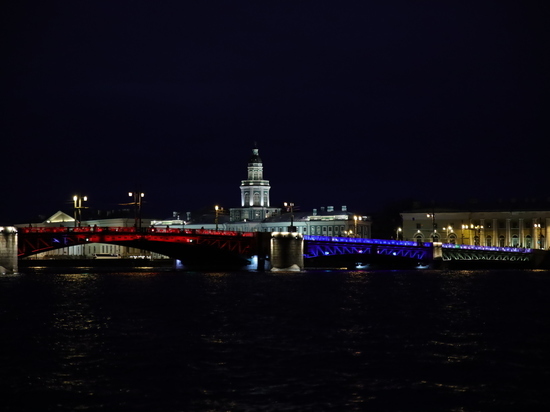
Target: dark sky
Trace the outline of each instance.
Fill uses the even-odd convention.
[[[270,181],[272,206],[290,200],[304,208],[347,205],[350,209],[368,212],[399,198],[448,199],[471,197],[549,197],[548,56],[549,7],[544,2],[470,1],[402,1],[381,2],[359,1],[172,1],[118,1],[14,2],[2,12],[1,179],[0,221],[17,223],[62,209],[71,212],[73,193],[87,194],[90,208],[108,209],[128,200],[127,191],[139,188],[146,193],[147,208],[158,217],[219,204],[226,208],[239,206],[241,180],[246,178],[246,164],[255,141],[264,162],[264,177]]]

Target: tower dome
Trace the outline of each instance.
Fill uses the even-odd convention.
[[[253,150],[253,154],[250,156],[248,164],[256,163],[262,163],[262,161],[259,155],[259,152],[257,148],[254,148]]]

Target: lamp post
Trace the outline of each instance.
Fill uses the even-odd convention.
[[[447,227],[443,227],[443,229],[445,232],[445,239],[448,244],[449,242],[448,243],[449,236],[449,228]]]
[[[284,202],[284,206],[290,208],[291,218],[291,223],[289,229],[290,232],[294,232],[295,230],[293,222],[294,218],[293,211],[294,203],[290,203]]]
[[[398,227],[396,231],[396,240],[400,240],[400,233],[402,232],[402,228],[400,227]]]
[[[354,223],[355,237],[359,237],[358,230],[358,221],[362,220],[361,216],[355,216],[354,214],[353,219],[354,217]]]
[[[218,230],[219,220],[219,212],[220,214],[223,210],[224,209],[217,205],[215,205],[215,228],[216,232]]]
[[[80,222],[82,218],[82,210],[84,207],[82,202],[87,201],[87,196],[83,196],[75,195],[73,196],[74,208],[74,214],[75,222],[74,226],[80,225]]]
[[[435,242],[435,233],[436,229],[435,218],[435,213],[429,213],[431,214],[427,214],[427,217],[432,219],[432,242]]]
[[[534,227],[534,235],[535,240],[534,241],[536,242],[534,248],[536,249],[538,244],[538,247],[540,250],[541,246],[541,239],[540,232],[541,224],[539,223],[534,223],[533,227]],[[538,237],[537,234],[537,229],[539,232]]]
[[[462,229],[461,233],[462,239],[462,244],[464,244],[464,232],[465,230],[469,230],[469,226],[465,224],[462,224]]]
[[[133,197],[133,201],[132,203],[135,207],[135,220],[134,227],[138,228],[139,230],[141,227],[141,218],[142,198],[144,197],[144,193],[142,192],[128,192],[129,197]]]
[[[481,235],[481,229],[483,229],[483,225],[477,225],[471,224],[470,227],[470,229],[474,231],[474,245],[478,246],[480,245]]]

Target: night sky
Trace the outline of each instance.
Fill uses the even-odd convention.
[[[264,164],[264,178],[270,180],[272,207],[288,200],[306,209],[331,205],[367,213],[403,198],[435,199],[537,197],[550,197],[548,153],[549,41],[548,2],[470,1],[295,1],[119,1],[11,2],[2,13],[1,175],[0,221],[16,223],[64,210],[71,214],[73,193],[88,195],[90,208],[113,210],[129,200],[127,192],[138,189],[146,192],[145,210],[159,218],[219,204],[225,208],[240,206],[240,181],[246,178],[246,164],[256,141]]]

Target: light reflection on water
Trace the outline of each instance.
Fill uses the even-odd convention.
[[[289,274],[217,272],[135,272],[68,273],[38,272],[0,279],[2,326],[1,355],[0,381],[7,389],[7,411],[26,410],[32,398],[41,402],[43,410],[243,411],[464,410],[537,410],[549,406],[543,383],[550,365],[547,330],[550,325],[550,309],[546,301],[550,291],[549,272],[433,271],[324,271]]]

